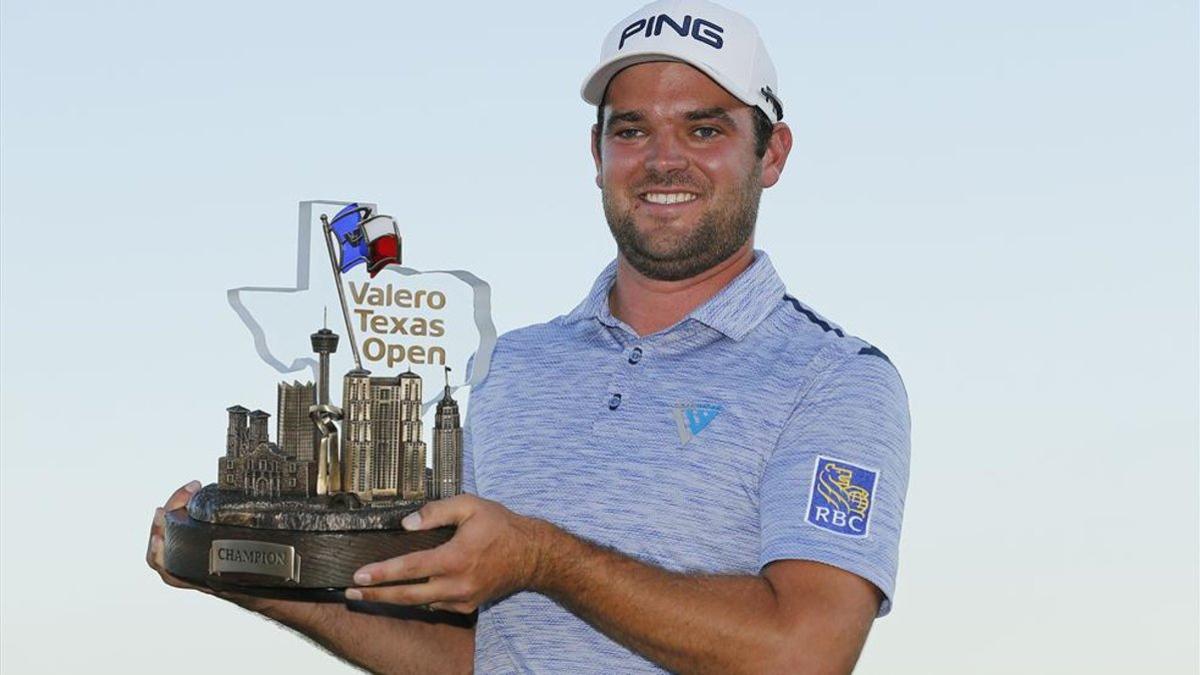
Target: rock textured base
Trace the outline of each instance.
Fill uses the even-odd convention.
[[[192,497],[187,506],[188,513],[193,519],[209,523],[253,528],[310,531],[401,530],[400,519],[424,505],[425,501],[381,500],[364,503],[351,493],[305,497],[266,499],[249,498],[243,492],[219,489],[214,483],[204,487]]]
[[[450,539],[455,529],[451,527],[415,532],[400,530],[399,519],[422,506],[420,502],[361,505],[344,504],[325,498],[302,501],[246,501],[242,495],[223,493],[210,485],[195,495],[187,508],[167,513],[164,537],[164,560],[167,571],[180,578],[219,590],[228,590],[252,595],[321,601],[342,601],[341,590],[353,585],[352,575],[361,566],[416,551],[435,547]],[[226,542],[214,547],[213,541]]]

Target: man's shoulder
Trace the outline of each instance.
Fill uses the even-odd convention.
[[[858,424],[866,424],[874,434],[887,422],[895,423],[888,428],[903,436],[908,433],[908,395],[901,373],[884,350],[844,329],[791,295],[785,297],[763,326],[763,332],[776,341],[778,353],[787,355],[776,359],[784,367],[772,369],[784,371],[774,377],[787,382],[788,415],[807,424],[815,420],[840,434],[850,434]],[[807,426],[805,433],[812,433],[818,426]],[[764,385],[772,381],[770,377],[763,377]]]
[[[764,338],[780,344],[783,348],[794,351],[807,352],[814,356],[821,354],[833,360],[840,360],[852,356],[871,356],[891,364],[891,359],[879,348],[870,342],[845,330],[840,326],[794,296],[785,293],[775,309],[764,322],[759,333]]]
[[[758,344],[750,347],[758,356],[771,361],[773,376],[787,382],[799,395],[822,383],[841,389],[865,380],[887,380],[892,388],[903,391],[899,372],[891,358],[882,348],[848,331],[794,296],[787,293],[752,335]]]

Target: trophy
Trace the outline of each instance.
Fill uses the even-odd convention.
[[[400,232],[394,219],[364,202],[308,201],[300,203],[297,281],[292,288],[242,286],[228,291],[229,302],[251,334],[259,357],[281,374],[310,370],[315,380],[277,383],[274,439],[270,437],[270,413],[236,404],[226,408],[226,443],[215,483],[202,487],[183,508],[165,514],[164,562],[170,574],[211,588],[267,597],[341,601],[354,572],[363,565],[439,545],[452,537],[453,527],[415,532],[403,531],[399,521],[429,500],[453,496],[461,490],[464,409],[452,394],[484,378],[495,341],[488,284],[465,270],[422,271],[402,266]],[[301,329],[297,317],[321,305],[321,325],[311,332]],[[345,332],[330,329],[326,309],[336,295]],[[310,278],[321,278],[326,257],[333,284],[310,284]],[[432,417],[431,457],[427,457],[425,417]],[[452,363],[467,375],[460,385],[451,383]],[[427,395],[426,380],[434,378],[443,386]],[[324,206],[330,209],[314,223],[313,214]]]

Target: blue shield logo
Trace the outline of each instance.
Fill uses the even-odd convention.
[[[843,535],[861,537],[867,536],[878,476],[878,471],[864,468],[835,458],[817,456],[808,510],[806,518],[807,522],[818,527]]]

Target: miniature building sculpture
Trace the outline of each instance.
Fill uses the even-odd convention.
[[[433,433],[433,484],[432,497],[437,499],[455,496],[461,491],[463,439],[458,404],[452,397],[450,388],[447,383],[444,395],[437,405]]]
[[[304,461],[315,461],[319,441],[316,428],[309,416],[309,410],[316,402],[316,389],[313,383],[281,382],[278,386],[278,399],[277,437],[281,452],[289,458]]]
[[[401,413],[401,495],[403,499],[424,499],[425,493],[426,445],[422,439],[422,378],[409,371],[397,377],[403,398],[400,403]]]
[[[373,466],[370,385],[370,372],[364,369],[355,369],[346,373],[343,384],[342,454],[345,459],[343,466],[343,484],[346,490],[360,494],[365,494],[371,491],[371,478]]]
[[[229,416],[226,456],[219,458],[218,483],[220,488],[241,490],[253,498],[277,498],[285,496],[308,496],[312,493],[315,482],[312,462],[288,458],[268,437],[269,413],[259,410],[251,411],[236,405],[227,409]]]
[[[343,389],[343,482],[345,489],[366,500],[377,498],[423,499],[425,495],[425,444],[421,440],[421,410],[422,382],[420,377],[410,371],[395,377],[373,377],[365,369],[353,369],[345,375]]]

